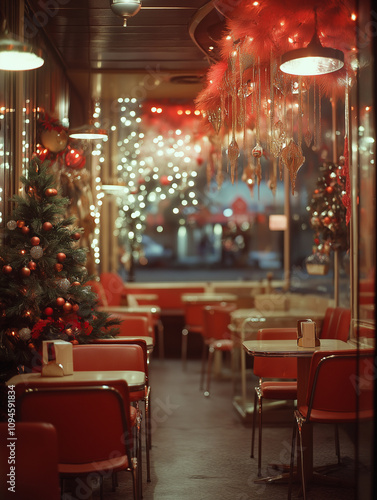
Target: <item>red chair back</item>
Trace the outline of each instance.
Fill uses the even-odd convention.
[[[350,309],[343,308],[340,314],[340,316],[338,322],[336,333],[336,338],[345,342],[349,339],[350,331],[351,317],[351,313]]]
[[[311,411],[318,410],[329,412],[329,419],[335,418],[335,413],[354,414],[353,418],[370,418],[373,413],[373,403],[374,381],[372,376],[375,358],[373,350],[365,351],[350,350],[352,351],[318,351],[313,354],[311,363],[307,396],[307,404]],[[351,420],[353,415],[347,415]]]
[[[131,457],[130,450],[132,441],[131,426],[129,411],[129,400],[125,401],[116,389],[105,386],[100,387],[96,386],[86,387],[75,386],[77,387],[62,387],[30,389],[19,398],[18,414],[21,421],[37,421],[46,420],[56,428],[58,439],[59,461],[60,466],[72,464],[80,467],[84,464],[107,461],[113,457],[127,456],[128,461],[131,465]],[[72,422],[73,415],[80,416]]]
[[[330,339],[347,340],[349,335],[349,331],[351,318],[351,314],[349,309],[340,307],[336,307],[332,312],[328,325],[327,329],[322,328],[321,334],[320,338],[325,339]]]
[[[41,500],[60,500],[60,494],[58,464],[58,439],[56,429],[50,423],[34,422],[17,422],[14,431],[16,437],[15,460],[14,464],[7,462],[12,458],[13,448],[5,446],[11,444],[8,423],[0,423],[0,465],[0,470],[3,475],[0,485],[0,496],[2,500],[26,499],[32,497]],[[7,481],[13,479],[9,476],[6,480],[5,471],[10,472],[10,466],[15,466],[15,493],[9,490],[10,485]]]
[[[144,356],[142,348],[138,345],[119,345],[87,344],[85,345],[74,345],[72,350],[73,354],[73,363],[74,371],[120,371],[127,370],[144,371]]]
[[[185,325],[188,330],[193,330],[197,331],[202,332],[204,328],[204,314],[203,309],[205,304],[197,303],[184,303],[184,311]]]
[[[117,306],[121,305],[126,291],[124,283],[120,276],[115,273],[105,272],[100,274],[100,280],[104,290],[106,296],[107,302],[109,306]]]
[[[236,309],[236,304],[225,304],[223,305],[217,305],[205,306],[203,310],[204,312],[204,325],[203,336],[212,339],[222,339],[231,337],[231,333],[229,329],[229,326],[231,322],[230,313]]]
[[[330,307],[328,307],[325,312],[324,320],[323,320],[320,337],[323,338],[328,338],[327,336],[331,318],[334,310],[334,308]]]
[[[297,360],[293,357],[282,357],[254,356],[254,361],[253,370],[255,375],[261,378],[297,379]],[[257,340],[284,340],[297,339],[297,328],[267,328],[258,330]]]
[[[137,345],[141,347],[143,351],[144,361],[144,371],[148,380],[148,353],[146,341],[141,339],[130,339],[115,337],[117,338],[97,339],[94,342],[94,344],[105,345]]]
[[[154,321],[151,313],[145,313],[139,314],[135,313],[112,313],[110,317],[115,317],[121,321],[119,327],[119,332],[118,336],[145,336],[154,337]]]

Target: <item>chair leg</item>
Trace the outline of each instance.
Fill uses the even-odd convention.
[[[252,426],[252,430],[251,449],[251,458],[254,458],[254,448],[255,434],[256,420],[257,400],[258,400],[257,396],[257,392],[255,390],[254,399],[253,417]]]
[[[149,398],[147,395],[144,402],[145,404],[145,439],[146,455],[147,477],[147,482],[151,482],[150,473],[150,421],[149,402]]]
[[[209,397],[210,393],[210,382],[212,367],[213,358],[215,350],[211,345],[209,348],[208,362],[207,365],[207,375],[206,388],[204,392],[204,396]]]
[[[115,492],[116,490],[117,485],[118,487],[118,483],[117,472],[114,472],[113,470],[112,477],[112,491]]]
[[[200,385],[200,390],[204,390],[203,389],[205,374],[205,369],[207,354],[207,346],[203,339],[202,356],[201,372]]]
[[[297,423],[295,418],[294,417],[292,436],[291,452],[290,459],[290,468],[289,483],[288,496],[288,500],[291,500],[293,481],[294,459],[295,455],[296,439],[297,431]]]
[[[186,369],[187,361],[187,349],[188,335],[188,331],[185,327],[182,331],[182,341],[181,350],[182,366],[184,370]]]
[[[134,460],[133,462],[133,466],[131,470],[133,483],[133,496],[134,500],[140,500],[142,497],[141,488],[140,471],[138,466],[138,462]]]
[[[142,497],[142,435],[141,437],[142,431],[142,416],[139,407],[138,402],[136,405],[138,412],[136,423],[136,437],[137,449],[136,453],[137,463],[137,477],[138,481],[137,488],[141,499]]]
[[[339,432],[339,428],[337,424],[335,424],[335,449],[338,461],[338,464],[342,463],[341,462],[340,453],[340,449]]]
[[[304,471],[303,449],[302,442],[302,425],[299,421],[298,424],[298,428],[300,447],[300,453],[301,471],[302,485],[303,495],[303,499],[306,500],[306,489]]]
[[[258,404],[259,402],[258,409],[259,424],[258,447],[258,477],[261,477],[261,465],[262,445],[262,398],[259,394],[258,397]]]

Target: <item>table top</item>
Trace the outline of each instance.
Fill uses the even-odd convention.
[[[197,302],[227,302],[227,301],[231,302],[235,302],[237,299],[237,295],[233,294],[225,293],[213,293],[203,292],[205,293],[187,294],[182,294],[181,298],[182,302],[188,302],[192,303]]]
[[[294,340],[251,340],[242,342],[245,350],[249,355],[266,356],[289,357],[308,357],[312,356],[314,352],[319,350],[324,351],[345,351],[355,349],[355,346],[349,343],[334,339],[322,339],[319,346],[310,348],[306,347],[297,346],[297,340],[293,339]]]
[[[231,319],[245,319],[249,317],[258,319],[265,318],[295,318],[298,320],[300,319],[316,317],[323,318],[324,312],[310,311],[300,309],[296,309],[292,308],[287,310],[269,310],[263,311],[253,308],[249,309],[237,309],[231,312]]]
[[[61,377],[46,377],[41,375],[41,373],[29,373],[16,375],[6,382],[7,385],[16,385],[19,383],[26,383],[36,381],[41,384],[57,383],[94,381],[100,384],[105,384],[110,381],[121,379],[126,381],[131,392],[143,390],[145,385],[145,373],[141,371],[125,371],[75,371],[72,375],[68,375]]]
[[[156,305],[139,305],[135,306],[102,306],[97,309],[101,311],[109,313],[109,314],[114,313],[136,313],[141,312],[141,313],[145,312],[146,313],[150,312],[154,315],[159,315],[161,312],[161,308]]]

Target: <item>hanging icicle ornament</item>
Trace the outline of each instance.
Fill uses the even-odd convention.
[[[253,149],[252,152],[252,156],[257,159],[256,160],[256,167],[255,172],[257,180],[258,187],[260,186],[261,178],[262,177],[261,170],[261,159],[263,152],[263,148],[259,145],[261,144],[257,144]]]
[[[230,164],[231,174],[231,179],[232,185],[234,182],[235,174],[237,163],[237,162],[239,155],[239,147],[236,140],[234,136],[233,136],[231,141],[228,147],[228,156]]]
[[[208,121],[212,124],[213,128],[217,135],[218,134],[221,128],[222,124],[222,120],[221,116],[222,114],[221,107],[220,107],[215,110],[208,113]]]
[[[270,149],[273,156],[277,158],[280,154],[283,148],[286,138],[285,128],[283,122],[279,119],[273,126],[273,135],[271,143],[271,147]]]
[[[302,151],[296,143],[291,139],[288,145],[283,149],[281,154],[281,158],[289,172],[291,183],[293,196],[295,188],[295,183],[298,171],[305,161],[305,157],[302,155]]]

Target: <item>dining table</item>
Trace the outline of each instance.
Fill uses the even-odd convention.
[[[50,376],[44,376],[39,372],[35,372],[18,374],[9,379],[6,383],[7,386],[17,386],[17,384],[47,386],[52,384],[55,385],[62,384],[77,385],[80,383],[90,382],[91,383],[95,382],[99,385],[105,385],[117,380],[121,380],[126,381],[130,392],[135,392],[143,390],[145,386],[145,374],[143,371],[121,370],[107,371],[75,371],[70,375],[66,375],[58,377]]]
[[[304,310],[292,307],[287,309],[280,309],[262,310],[255,308],[245,308],[237,309],[230,314],[231,319],[230,328],[235,348],[240,348],[240,367],[239,367],[241,387],[241,394],[236,394],[233,399],[233,405],[239,414],[243,419],[248,420],[252,414],[253,410],[253,404],[247,395],[247,384],[246,361],[242,351],[243,341],[256,340],[257,336],[258,330],[264,328],[296,328],[298,320],[309,318],[316,323],[317,331],[320,331],[323,322],[324,312],[320,312],[316,310]]]
[[[237,302],[237,295],[230,293],[205,292],[202,293],[198,293],[192,294],[190,293],[186,294],[182,294],[181,299],[183,303],[194,303],[203,304],[203,306],[208,305],[215,303],[228,302]]]
[[[320,345],[313,347],[302,347],[298,345],[297,340],[248,340],[243,342],[243,347],[247,354],[251,356],[286,357],[297,357],[297,406],[305,405],[308,386],[311,360],[314,352],[319,351],[346,351],[355,349],[355,344],[351,342],[345,342],[334,339],[324,339],[320,340]],[[313,431],[312,424],[308,423],[302,428],[303,460],[305,477],[309,482],[313,477]],[[283,475],[262,478],[257,480],[259,482],[274,482],[282,479]],[[300,460],[298,460],[298,467],[300,467]]]

